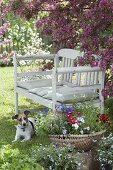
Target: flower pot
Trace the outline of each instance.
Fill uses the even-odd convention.
[[[102,131],[93,133],[93,134],[76,135],[68,134],[70,135],[49,135],[50,141],[60,146],[71,144],[72,145],[76,148],[74,149],[88,151],[96,144],[97,144],[105,132],[105,130]]]

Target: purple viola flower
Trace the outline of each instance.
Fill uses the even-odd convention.
[[[70,108],[66,108],[66,113],[68,113],[73,111],[73,107],[68,107]]]

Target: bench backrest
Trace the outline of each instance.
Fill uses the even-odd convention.
[[[62,78],[61,79],[62,83],[71,86],[76,86],[83,87],[83,86],[87,88],[88,87],[93,89],[102,88],[101,86],[104,86],[104,76],[105,72],[100,70],[100,68],[98,67],[83,66],[79,67],[81,66],[77,67],[75,72],[74,73],[67,73],[62,74]],[[65,70],[65,67],[72,67],[74,66],[74,62],[78,57],[83,56],[83,53],[80,52],[76,50],[70,49],[62,49],[58,51],[57,56],[58,58],[62,57],[62,62],[61,67],[64,67]]]

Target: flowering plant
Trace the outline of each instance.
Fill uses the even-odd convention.
[[[98,151],[99,161],[100,161],[102,166],[104,166],[104,164],[109,164],[113,166],[113,134],[111,133],[110,132],[109,136],[105,137],[104,136],[98,146],[98,150],[96,151]]]
[[[83,104],[80,106],[73,108],[75,107],[66,108],[63,112],[65,113],[63,117],[64,117],[63,120],[64,121],[62,129],[63,129],[62,132],[64,134],[88,134],[97,132],[102,130],[106,128],[110,123],[109,116],[106,114],[99,114],[99,110],[98,108],[93,106],[89,103],[87,104]]]
[[[57,147],[54,145],[44,145],[46,146],[41,145],[40,146],[36,146],[35,149],[33,147],[32,156],[35,161],[36,159],[38,163],[41,163],[39,164],[45,168],[43,169],[50,170],[75,170],[77,166],[78,162],[78,161],[77,157],[73,156],[72,151],[73,153],[73,148],[67,147],[68,146],[64,147]]]
[[[109,120],[108,116],[104,114],[99,114],[98,109],[92,106],[85,105],[81,107],[83,108],[69,109],[71,108],[66,109],[66,115],[64,117],[64,126],[62,132],[64,134],[88,134],[100,131],[106,128],[104,127],[110,123]]]
[[[12,66],[13,64],[13,58],[14,52],[13,51],[9,53],[6,51],[4,51],[3,54],[0,54],[0,66],[3,67],[8,66]]]
[[[40,122],[38,119],[37,123],[38,122],[36,126],[37,126],[37,132],[39,135],[39,130],[43,128],[43,131],[47,132],[49,134],[64,134],[62,135],[71,134],[89,134],[101,131],[101,130],[105,130],[109,125],[110,123],[109,116],[106,114],[99,114],[99,108],[95,107],[88,103],[89,104],[84,104],[76,106],[77,107],[72,106],[67,108],[63,106],[61,109],[60,114],[59,112],[56,114],[51,113],[51,112],[45,116],[40,116]]]

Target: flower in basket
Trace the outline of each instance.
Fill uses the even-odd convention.
[[[109,118],[107,114],[100,114],[100,109],[90,104],[92,103],[85,103],[83,104],[75,105],[67,108],[66,106],[59,110],[55,113],[52,113],[52,111],[49,111],[49,112],[46,116],[42,115],[43,116],[39,115],[36,127],[36,131],[38,135],[41,134],[45,134],[49,135],[49,140],[59,145],[69,144],[73,145],[76,149],[81,150],[86,150],[86,151],[90,150],[92,146],[98,142],[101,138],[103,134],[106,130],[106,127],[109,127]]]
[[[109,117],[107,114],[99,114],[99,112],[100,112],[98,108],[93,106],[90,104],[83,104],[75,107],[64,108],[62,118],[63,120],[63,124],[61,124],[62,130],[63,131],[59,133],[66,134],[89,134],[101,131],[102,130],[106,129],[106,126],[109,126],[110,122]]]
[[[96,107],[95,107],[90,103],[83,103],[85,104],[80,104],[76,106],[64,107],[63,105],[63,108],[55,114],[50,111],[49,112],[47,115],[40,115],[40,118],[38,118],[37,129],[37,133],[39,133],[39,131],[43,129],[43,131],[47,132],[48,134],[57,135],[78,134],[76,135],[85,134],[91,134],[97,132],[99,132],[106,129],[106,127],[108,128],[110,123],[108,115],[103,113],[104,114],[100,114],[100,109]]]

